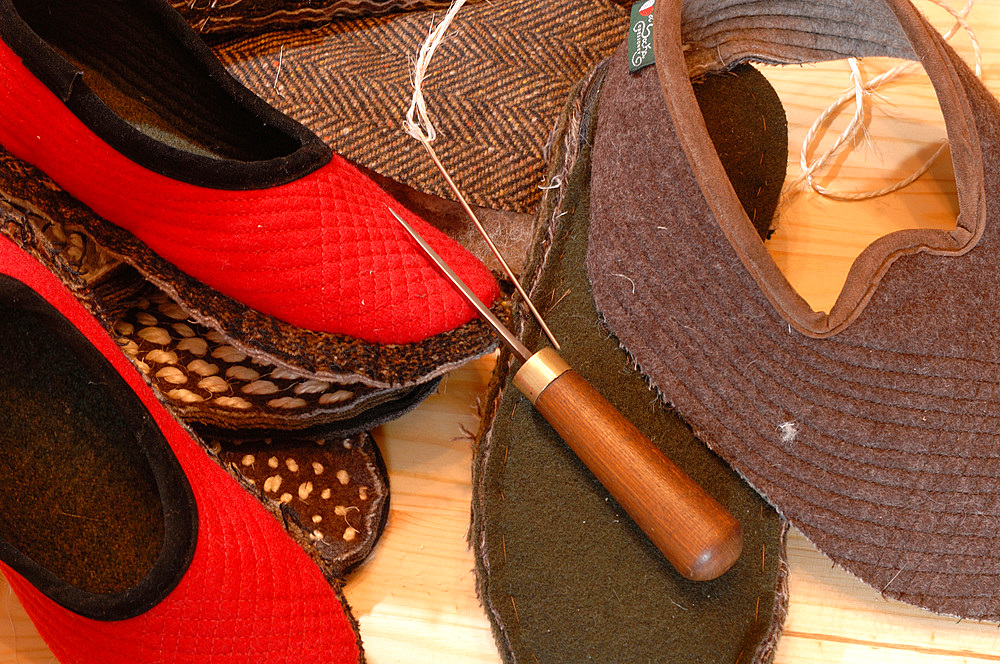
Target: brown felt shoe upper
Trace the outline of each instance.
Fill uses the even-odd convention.
[[[660,0],[655,27],[657,66],[663,91],[658,102],[637,113],[631,99],[606,95],[595,138],[589,267],[599,311],[651,381],[713,448],[835,561],[892,597],[945,613],[994,620],[1000,617],[1000,603],[989,582],[1000,571],[997,433],[996,347],[1000,339],[1000,302],[994,276],[1000,268],[997,141],[1000,136],[1000,105],[907,0],[850,3],[765,1],[748,4],[724,0],[690,3]],[[954,230],[905,230],[880,238],[859,256],[830,314],[814,311],[791,288],[752,229],[722,171],[694,100],[687,75],[747,59],[794,63],[850,56],[881,55],[920,59],[937,92],[951,142],[960,213]],[[637,173],[652,186],[623,191],[623,177]],[[645,150],[621,159],[622,149],[639,143]]]

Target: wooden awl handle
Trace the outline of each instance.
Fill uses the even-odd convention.
[[[742,551],[742,532],[738,521],[720,504],[657,448],[582,377],[568,366],[554,350],[546,348],[531,356],[514,377],[514,383],[533,403],[539,411],[681,575],[693,580],[710,580],[718,577],[734,564]]]

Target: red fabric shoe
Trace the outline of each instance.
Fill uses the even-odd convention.
[[[346,334],[377,343],[413,343],[473,319],[475,313],[418,250],[385,208],[394,201],[350,163],[334,153],[304,127],[273,109],[229,76],[205,44],[165,0],[0,0],[0,143],[14,155],[41,168],[60,186],[101,216],[134,234],[156,253],[196,279],[253,308],[305,329]],[[499,293],[490,271],[462,247],[404,209],[399,209],[486,303]]]
[[[355,663],[361,659],[360,646],[345,604],[305,553],[288,538],[277,521],[200,449],[189,433],[170,416],[104,330],[54,275],[5,237],[0,237],[0,342],[5,350],[0,367],[0,450],[0,568],[59,662],[84,664],[300,662]]]

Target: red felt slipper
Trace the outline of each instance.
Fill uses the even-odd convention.
[[[413,245],[386,208],[394,202],[377,185],[305,128],[270,107],[233,79],[166,0],[0,0],[0,145],[46,172],[57,184],[111,222],[131,232],[164,259],[196,279],[257,310],[302,328],[349,335],[377,343],[412,343],[461,325],[476,314]],[[497,297],[497,285],[489,271],[461,246],[405,210],[399,208],[486,303]]]
[[[342,598],[272,516],[199,448],[187,431],[169,415],[102,327],[53,274],[7,238],[0,237],[0,342],[5,350],[0,370],[0,449],[0,568],[59,662],[84,664],[297,662],[356,663],[362,658],[355,627]]]

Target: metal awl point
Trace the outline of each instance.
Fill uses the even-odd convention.
[[[522,363],[527,361],[533,353],[505,326],[497,318],[491,311],[418,233],[391,208],[387,208],[455,287],[463,294],[466,299],[477,311],[503,340],[507,345],[519,358]]]

